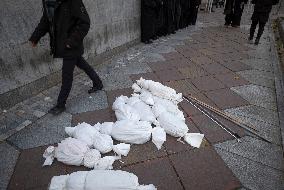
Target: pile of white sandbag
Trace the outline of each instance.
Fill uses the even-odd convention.
[[[166,140],[166,134],[179,138],[183,138],[191,146],[199,148],[205,135],[197,133],[188,133],[188,128],[185,122],[185,118],[182,111],[178,109],[178,105],[182,100],[182,94],[177,94],[175,90],[165,86],[160,83],[142,78],[132,85],[134,92],[131,97],[121,96],[116,98],[115,102],[113,103],[112,108],[117,118],[115,123],[111,122],[99,123],[93,126],[86,123],[81,123],[74,127],[66,127],[65,131],[70,137],[58,143],[58,147],[51,146],[47,148],[43,156],[46,159],[44,165],[51,165],[55,158],[59,161],[68,165],[83,166],[97,170],[109,170],[113,169],[112,165],[117,160],[121,159],[121,156],[127,156],[130,150],[130,144],[143,144],[151,140],[159,150]],[[137,177],[128,175],[125,179],[130,180],[125,182],[125,187],[122,182],[116,184],[115,180],[109,183],[101,182],[96,179],[93,183],[93,178],[98,179],[94,176],[101,174],[109,175],[103,181],[109,178],[120,179],[116,175],[121,173],[115,173],[99,171],[92,171],[91,173],[85,172],[79,172],[69,176],[61,176],[53,178],[50,188],[50,190],[73,189],[80,189],[80,184],[88,190],[97,189],[112,189],[111,187],[126,189],[138,189],[151,190],[156,188],[145,186],[139,186]],[[101,154],[108,153],[112,151],[117,155],[101,157]],[[72,185],[72,181],[73,175],[78,177],[76,184]],[[123,142],[114,146],[113,139]]]
[[[151,185],[140,185],[138,181],[138,177],[131,173],[123,171],[117,170],[94,170],[90,171],[83,171],[75,172],[69,175],[56,176],[52,178],[49,188],[49,190],[157,190],[154,185],[150,184]]]

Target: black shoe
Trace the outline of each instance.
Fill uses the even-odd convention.
[[[64,106],[56,105],[56,106],[50,109],[48,113],[49,113],[53,115],[58,115],[65,111],[66,109],[65,104]]]
[[[143,42],[146,44],[150,44],[154,43],[150,40],[147,40]]]
[[[90,89],[88,91],[89,94],[94,93],[98,91],[103,89],[103,85],[98,85],[100,86],[94,86]]]
[[[257,45],[255,46],[259,45],[259,43],[260,39],[256,39],[254,45]]]

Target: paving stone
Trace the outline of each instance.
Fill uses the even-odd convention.
[[[176,69],[175,67],[171,62],[167,61],[162,61],[164,62],[154,62],[148,63],[148,64],[152,71],[159,71],[171,69]]]
[[[125,75],[121,75],[117,74],[119,75],[112,75],[105,77],[107,78],[102,78],[103,83],[104,87],[105,92],[106,91],[120,89],[127,88],[131,87],[133,83],[129,76]]]
[[[214,143],[222,142],[228,140],[234,139],[233,137],[222,129],[217,124],[212,121],[207,117],[204,115],[195,115],[191,117],[191,118],[194,123],[201,132],[202,133],[204,134],[206,139],[211,143],[216,144]],[[243,130],[240,129],[240,128],[233,124],[228,122],[225,122],[225,120],[220,118],[221,117],[217,117],[219,121],[220,121],[224,124],[229,128],[239,134],[239,136],[243,136],[244,134]]]
[[[1,159],[0,166],[0,189],[2,190],[7,189],[9,182],[14,170],[15,164],[16,166],[17,159],[20,153],[20,152],[16,150],[16,149],[9,145],[5,142],[1,142],[3,143],[0,143],[0,155]]]
[[[189,103],[185,101],[181,102],[180,105],[181,107],[187,115],[192,116],[196,115],[201,114],[201,112]]]
[[[144,58],[146,62],[152,62],[163,61],[167,60],[160,54],[156,53],[146,53],[144,56],[146,57]]]
[[[193,63],[190,64],[186,67],[178,68],[178,69],[182,75],[186,78],[193,78],[200,77],[208,75],[208,73],[201,67]]]
[[[163,57],[167,60],[177,60],[183,58],[184,58],[183,55],[178,52],[169,52],[171,53],[162,54]]]
[[[216,148],[219,148],[238,155],[246,158],[263,164],[270,167],[281,170],[284,170],[283,160],[282,155],[283,157],[283,151],[281,147],[276,145],[272,144],[259,140],[258,139],[246,136],[246,137],[241,138],[241,143],[239,143],[235,141],[228,141],[218,144],[215,145]]]
[[[201,57],[190,57],[191,60],[195,63],[199,65],[205,65],[214,63],[215,61],[209,58],[210,57],[203,56]]]
[[[162,70],[164,71],[159,71],[155,72],[155,73],[162,82],[172,81],[173,79],[173,81],[178,80],[184,79],[187,77],[184,77],[181,73],[176,70]]]
[[[72,126],[76,126],[78,123],[82,123],[84,122],[88,123],[92,125],[94,125],[99,122],[101,123],[106,122],[111,122],[116,121],[116,118],[113,111],[110,109],[101,109],[103,110],[99,110],[88,112],[82,113],[73,115],[72,120]]]
[[[85,94],[75,98],[71,99],[68,103],[67,107],[67,111],[73,114],[85,112],[98,110],[100,109],[104,109],[108,107],[106,92],[102,91],[98,91],[98,92],[91,94]]]
[[[130,77],[134,83],[135,82],[137,81],[135,80],[139,80],[141,77],[148,80],[152,80],[158,82],[160,82],[160,80],[155,73],[151,72],[147,73],[143,73],[134,75],[132,75]]]
[[[235,154],[230,153],[224,150],[217,148],[216,149],[216,150],[228,166],[246,188],[253,190],[265,189],[282,190],[283,188],[283,171],[276,170],[259,163],[250,160],[246,158],[244,158]]]
[[[275,87],[275,78],[273,73],[272,72],[268,72],[257,70],[248,70],[246,71],[242,71],[238,72],[238,74],[248,81],[256,85],[262,86],[274,89]]]
[[[203,91],[207,91],[221,89],[226,87],[220,82],[216,79],[211,76],[205,76],[203,77],[199,77],[192,79],[192,83],[200,90]]]
[[[240,76],[232,72],[228,72],[230,73],[218,74],[214,75],[215,79],[216,78],[225,85],[230,88],[232,87],[239,86],[247,85],[251,84]]]
[[[253,69],[265,71],[272,71],[273,69],[272,65],[269,63],[270,62],[264,59],[249,59],[247,60],[242,60],[242,62],[243,62],[253,68]]]
[[[47,115],[31,125],[20,131],[14,135],[9,138],[8,141],[20,148],[22,149],[26,149],[33,148],[46,145],[49,144],[53,144],[59,142],[65,138],[66,136],[65,131],[65,127],[70,127],[71,125],[71,115],[67,113],[64,113],[58,116],[49,115]]]
[[[223,66],[229,69],[234,72],[242,71],[247,70],[249,70],[253,68],[249,66],[248,65],[243,63],[244,62],[238,61],[230,61],[228,62],[222,62]]]
[[[168,156],[165,148],[163,147],[159,150],[158,151],[157,147],[150,141],[146,143],[141,145],[131,145],[131,148],[129,154],[121,159],[122,162],[116,162],[115,165],[116,168],[121,168],[119,167],[131,165],[136,163],[145,162],[152,159]]]
[[[42,167],[43,162],[44,164],[44,159],[42,155],[47,147],[48,146],[43,146],[45,147],[40,147],[23,151],[20,156],[16,165],[15,170],[10,182],[8,189],[11,190],[28,189],[32,189],[42,187],[46,187],[42,189],[47,189],[52,177],[55,176],[63,175],[67,174],[66,171],[65,165],[56,161],[50,166],[46,167]]]
[[[111,108],[116,98],[122,95],[125,96],[130,97],[133,92],[132,88],[129,88],[125,89],[121,89],[109,91],[107,91],[107,95],[108,103],[109,107]]]
[[[201,67],[209,73],[212,74],[218,74],[231,72],[230,70],[218,63],[213,63],[209,64],[201,65]]]
[[[218,107],[222,109],[226,109],[234,107],[238,107],[242,106],[249,105],[249,103],[241,97],[235,93],[228,89],[221,89],[217,90],[211,91],[205,93],[205,95],[215,103]]]
[[[182,190],[183,188],[177,175],[169,159],[167,158],[161,158],[159,159],[152,160],[144,163],[138,164],[124,168],[122,169],[124,170],[136,174],[139,179],[139,183],[142,184],[154,184],[157,189],[166,190]]]
[[[182,59],[173,60],[169,60],[169,64],[170,63],[177,68],[184,67],[186,67],[194,63],[190,62],[192,61],[186,58],[180,58]]]
[[[269,109],[273,110],[277,110],[276,100],[276,96],[275,91],[269,88],[264,87],[255,85],[245,85],[247,86],[234,87],[230,89],[232,90],[238,94],[246,100],[252,104]]]
[[[216,108],[217,108],[217,105],[210,99],[204,94],[202,93],[197,93],[195,94],[190,94],[191,96],[192,97],[207,104]],[[186,95],[185,95],[183,96],[190,97]],[[188,104],[190,104],[189,102]]]
[[[175,155],[171,155],[170,157],[177,172],[186,190],[187,189],[193,189],[204,190],[208,189],[212,190],[217,189],[215,190],[226,189],[235,189],[241,187],[241,185],[238,180],[233,174],[214,150],[210,147],[206,147],[204,148],[191,150],[191,151],[182,152]]]
[[[170,81],[165,83],[165,85],[170,87],[174,89],[179,93],[182,93],[183,95],[192,94],[197,94],[201,92],[191,83],[190,79],[183,79],[185,80]]]

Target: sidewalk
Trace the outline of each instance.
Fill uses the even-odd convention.
[[[188,145],[182,144],[175,139],[167,135],[167,141],[159,152],[152,142],[142,145],[133,145],[128,156],[115,164],[115,169],[119,169],[132,172],[138,176],[141,184],[153,184],[160,190],[177,190],[181,189],[208,190],[238,189],[245,190],[280,190],[284,188],[283,177],[284,172],[282,139],[279,123],[276,85],[274,70],[277,63],[275,59],[276,52],[273,46],[272,34],[267,30],[261,44],[257,47],[247,45],[249,14],[244,15],[244,25],[239,29],[223,27],[224,17],[219,10],[215,13],[209,14],[200,13],[197,27],[192,27],[179,31],[174,35],[162,38],[149,45],[140,44],[117,56],[96,68],[105,86],[104,90],[91,96],[86,93],[91,84],[86,76],[82,74],[76,77],[67,107],[67,112],[57,117],[46,114],[56,100],[60,85],[54,87],[0,114],[0,138],[5,139],[0,145],[1,158],[0,171],[0,189],[19,190],[38,190],[47,189],[50,180],[53,176],[72,173],[87,168],[69,166],[56,162],[50,167],[42,167],[43,161],[42,154],[47,146],[58,143],[66,137],[64,127],[73,126],[80,122],[94,124],[98,122],[115,121],[115,116],[110,108],[116,96],[132,94],[131,86],[134,81],[141,77],[160,82],[171,87],[184,94],[191,94],[203,101],[241,119],[245,122],[256,126],[262,136],[274,143],[270,144],[248,135],[241,129],[231,123],[227,122],[229,127],[238,132],[242,137],[242,143],[238,143],[230,136],[192,107],[183,102],[180,106],[187,117],[187,122],[190,132],[200,132],[205,134],[206,141],[200,149],[194,149]]]

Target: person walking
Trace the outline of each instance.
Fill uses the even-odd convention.
[[[251,19],[252,21],[252,23],[250,29],[249,43],[253,43],[254,34],[256,29],[257,25],[259,25],[259,27],[256,39],[255,40],[255,45],[258,45],[261,37],[264,31],[265,26],[269,18],[270,13],[272,9],[272,6],[277,4],[280,1],[278,0],[252,0],[252,4],[256,4],[254,6],[254,11]]]
[[[201,0],[190,0],[190,10],[189,21],[189,25],[195,25],[196,23],[198,13],[200,4],[201,4]]]
[[[243,14],[244,6],[247,1],[248,0],[227,0],[226,3],[224,13],[226,15],[225,18],[225,26],[227,26],[227,27],[231,25],[233,27],[239,27],[240,25],[242,14]]]
[[[103,88],[102,81],[94,70],[86,61],[82,56],[84,52],[83,41],[89,30],[90,26],[90,19],[82,0],[42,0],[43,8],[43,14],[38,25],[29,39],[29,40],[34,48],[41,38],[47,33],[49,33],[50,39],[51,54],[52,54],[54,58],[63,58],[62,75],[62,83],[60,92],[57,100],[57,104],[48,112],[52,114],[57,115],[65,111],[66,109],[65,105],[72,87],[73,78],[73,74],[75,66],[83,70],[93,82],[93,87],[87,92],[93,93]]]

